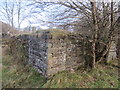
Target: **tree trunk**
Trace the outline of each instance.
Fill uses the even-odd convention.
[[[114,21],[114,17],[113,4],[113,0],[111,0],[111,21],[110,19],[111,23],[109,33],[108,40],[109,38],[109,42],[107,44],[106,51],[105,49],[101,56],[98,62],[97,63],[101,62],[106,55],[108,54],[111,47],[111,44],[113,39],[114,33],[113,34],[114,30],[114,26],[113,21]],[[106,64],[106,61],[105,62]]]
[[[98,34],[97,36],[98,32],[98,28],[97,17],[97,13],[96,4],[96,0],[92,0],[91,2],[92,10],[92,15],[94,28],[93,37],[93,45],[92,43],[93,49],[93,55],[92,68],[95,68],[96,58],[96,45]]]
[[[117,57],[119,61],[118,60],[120,66],[120,15],[119,17],[120,13],[120,3],[119,1],[118,10],[118,16],[119,16],[117,20],[117,24],[118,32],[118,36],[117,49]]]

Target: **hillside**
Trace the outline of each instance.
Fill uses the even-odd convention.
[[[1,18],[0,19],[0,65],[0,84],[2,85],[2,89],[17,88],[25,89],[32,88],[38,89],[41,88],[68,88],[89,89],[99,89],[109,88],[117,90],[120,90],[120,64],[119,66],[120,60],[120,0],[106,0],[99,1],[95,0],[64,0],[66,1],[56,0],[54,2],[51,0],[39,1],[41,0],[24,0],[26,1],[18,0],[15,1],[11,0],[6,0],[0,3],[1,10],[0,13]]]
[[[0,21],[0,28],[2,32],[2,36],[3,38],[7,36],[7,37],[12,36],[18,35],[22,33],[21,31],[16,30],[16,28],[12,27],[8,24]]]
[[[19,41],[15,39],[10,39],[12,40],[7,39],[8,42],[6,46],[2,47],[2,56],[1,54],[2,60],[2,82],[3,88],[117,88],[119,87],[118,82],[119,84],[118,77],[118,68],[113,66],[109,65],[100,64],[96,66],[97,67],[91,70],[92,71],[85,70],[82,66],[77,69],[74,71],[65,71],[59,72],[52,77],[47,79],[38,73],[37,69],[34,68],[27,64],[26,66],[25,62],[29,59],[26,59],[24,51],[25,50],[24,43],[20,43]],[[61,35],[66,35],[68,32],[61,31],[55,32],[57,30],[51,30],[51,34],[52,34],[56,35],[54,37]],[[117,60],[113,60],[108,63],[110,63],[118,66],[118,62]],[[9,48],[9,45],[13,45],[11,46]],[[43,32],[42,30],[41,32]]]
[[[116,68],[114,68],[110,66],[106,66],[102,65],[104,66],[99,65],[99,66],[96,67],[98,68],[91,70],[93,71],[88,72],[84,71],[84,72],[79,71],[81,70],[76,70],[74,73],[66,71],[61,72],[57,74],[51,79],[47,81],[48,82],[44,84],[43,87],[48,88],[117,88],[119,87],[118,82],[118,69]]]
[[[109,66],[103,65],[98,65],[97,68],[92,70],[93,71],[88,72],[83,70],[82,68],[77,70],[73,72],[66,71],[60,72],[59,73],[54,75],[53,78],[48,79],[48,80],[46,79],[37,72],[36,70],[29,66],[24,67],[22,64],[18,63],[16,63],[12,55],[6,55],[4,50],[8,48],[3,48],[4,55],[3,56],[3,64],[2,77],[3,87],[6,88],[41,88],[118,88],[118,68],[114,67],[107,65]],[[116,61],[115,61],[111,63],[116,63]]]

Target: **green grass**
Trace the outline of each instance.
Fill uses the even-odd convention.
[[[39,87],[40,88],[45,82],[45,80],[37,71],[32,68],[27,66],[23,68],[23,66],[18,66],[19,64],[18,65],[12,62],[14,60],[12,60],[13,58],[12,57],[8,55],[9,56],[4,57],[3,60],[3,66],[2,75],[3,87],[8,88],[14,88],[12,87],[19,88],[35,88]]]
[[[10,88],[14,88],[12,87],[19,88],[118,88],[118,83],[120,83],[118,80],[118,68],[107,65],[99,65],[94,69],[93,70],[88,72],[86,71],[81,71],[81,69],[74,72],[74,73],[67,71],[63,71],[56,74],[53,77],[46,81],[45,78],[40,75],[36,70],[29,66],[23,67],[24,66],[19,63],[16,63],[13,57],[14,56],[8,55],[4,55],[2,59],[2,72],[1,71],[0,73],[2,73],[2,82],[3,87]]]
[[[66,36],[66,35],[70,34],[70,32],[65,30],[55,29],[45,29],[47,30],[42,30],[36,31],[36,33],[40,33],[41,34],[45,31],[49,31],[53,37],[54,38],[62,36]]]
[[[88,72],[84,71],[85,72],[82,72],[78,70],[73,73],[72,73],[68,71],[59,72],[59,73],[55,75],[46,82],[46,80],[38,73],[34,69],[30,67],[29,71],[28,72],[28,67],[24,68],[21,66],[18,67],[18,64],[13,63],[12,60],[13,58],[9,55],[3,58],[3,78],[2,76],[3,82],[3,87],[7,87],[11,88],[15,87],[16,88],[50,88],[118,88],[118,69],[116,68],[111,67],[113,66],[98,65],[97,68],[92,70],[93,71]]]
[[[93,69],[92,71],[88,72],[79,73],[81,72],[79,71],[74,72],[76,73],[71,73],[67,71],[62,72],[55,75],[52,79],[48,80],[46,84],[45,83],[43,87],[48,88],[46,87],[53,88],[118,88],[118,69],[116,68],[114,68],[110,66],[102,66],[100,65],[96,68],[98,69]]]

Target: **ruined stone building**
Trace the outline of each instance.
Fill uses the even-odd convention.
[[[83,47],[81,42],[83,42],[82,39],[78,38],[80,36],[70,34],[68,35],[61,35],[53,36],[49,31],[45,31],[40,34],[34,35],[24,35],[21,37],[18,38],[23,38],[27,40],[28,42],[28,55],[29,63],[35,67],[38,71],[40,73],[44,76],[47,77],[55,74],[61,71],[74,69],[80,66],[81,65],[83,65],[85,61],[83,56],[84,50],[83,52]],[[113,46],[109,55],[109,59],[113,59],[116,58],[116,54],[115,50],[116,50],[113,43]]]
[[[33,65],[38,71],[39,72],[43,75],[47,77],[48,76],[52,75],[60,71],[66,70],[70,70],[70,69],[78,67],[78,66],[84,62],[84,60],[82,56],[82,50],[81,45],[76,43],[80,43],[75,37],[71,35],[72,36],[61,36],[61,35],[56,37],[52,36],[49,32],[44,32],[40,35],[25,35],[19,38],[25,38],[28,42],[28,50],[29,54],[28,55],[29,59],[29,63]]]

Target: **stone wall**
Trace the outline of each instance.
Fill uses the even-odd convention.
[[[58,36],[54,38],[50,32],[42,32],[41,34],[37,35],[27,35],[21,36],[21,39],[26,39],[28,47],[28,50],[29,64],[33,65],[38,71],[40,73],[46,77],[53,75],[58,72],[65,70],[70,70],[76,68],[81,65],[85,62],[83,55],[83,50],[82,41],[83,43],[82,39],[78,38],[78,36],[69,34],[69,35]],[[112,56],[113,59],[116,58],[116,53],[111,51],[110,51],[108,60],[109,58],[110,60]],[[115,49],[113,44],[113,49]],[[114,53],[115,55],[112,54]],[[112,51],[112,48],[111,49]]]
[[[60,71],[66,70],[65,69],[66,57],[66,42],[64,40],[60,39],[49,39],[48,43],[49,41],[48,48],[49,46],[48,51],[48,75],[51,75]]]
[[[38,72],[42,74],[43,76],[47,77],[47,73],[48,59],[48,54],[47,56],[48,52],[48,41],[46,40],[48,40],[46,35],[42,34],[43,35],[39,34],[41,35],[23,35],[18,37],[18,39],[20,39],[26,41],[27,50],[26,54],[27,52],[28,59],[28,63],[38,70]]]
[[[48,55],[47,57],[48,51],[47,53],[48,48],[48,44],[46,36],[42,37],[44,36],[38,36],[34,35],[36,36],[29,36],[29,44],[28,42],[29,46],[28,50],[29,54],[29,63],[35,67],[36,69],[37,67],[38,72],[45,76],[47,75],[47,69],[48,63],[47,65],[48,61]]]
[[[69,70],[73,68],[77,68],[77,67],[81,65],[79,64],[83,64],[84,60],[82,56],[81,55],[82,51],[81,53],[82,49],[81,51],[81,46],[78,41],[79,41],[81,40],[77,40],[77,38],[73,35],[70,35],[66,36],[61,36],[53,39],[49,39],[48,42],[48,75],[52,75],[60,71],[67,70]]]
[[[79,65],[83,63],[84,60],[81,55],[81,48],[80,43],[78,47],[78,43],[79,43],[76,37],[71,35],[63,36],[59,36],[55,38],[53,38],[51,34],[48,32],[43,32],[42,34],[36,35],[26,35],[19,37],[21,39],[25,39],[27,42],[28,48],[28,52],[29,64],[33,65],[38,71],[40,73],[46,77],[53,75],[58,72],[61,71],[66,70],[70,70],[70,69],[78,67]]]

